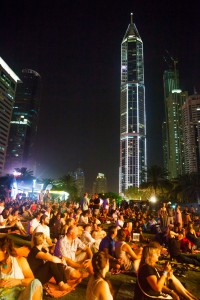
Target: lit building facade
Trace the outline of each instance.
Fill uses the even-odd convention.
[[[17,83],[20,82],[20,79],[6,63],[0,56],[0,177],[3,173],[6,155],[8,140],[10,128],[10,124],[13,108]]]
[[[98,173],[98,174],[93,184],[93,193],[97,193],[100,194],[100,193],[102,194],[107,192],[107,180],[104,174],[102,173]]]
[[[163,135],[164,166],[168,174],[168,178],[171,179],[176,178],[180,175],[185,174],[184,160],[183,137],[182,111],[182,106],[188,96],[187,92],[182,92],[179,86],[179,74],[176,68],[176,61],[175,66],[173,70],[168,70],[164,72],[163,80],[164,84],[164,89],[165,111],[165,124],[163,124],[163,129],[167,130]]]
[[[84,171],[80,168],[79,168],[73,173],[73,177],[75,181],[76,189],[77,187],[77,192],[79,197],[83,196],[83,195],[85,191],[85,178]]]
[[[5,169],[9,174],[15,168],[20,168],[25,167],[35,172],[36,165],[35,150],[35,144],[37,133],[38,123],[40,104],[41,82],[41,78],[39,74],[35,71],[28,69],[23,69],[21,75],[22,83],[18,85],[16,92],[15,103],[13,108],[13,112],[11,121],[9,138]]]
[[[144,70],[143,49],[143,43],[135,24],[133,22],[131,13],[131,20],[121,44],[121,90],[120,113],[120,159],[119,182],[119,192],[122,193],[130,187],[138,187],[142,182],[146,181],[146,169],[147,165],[146,146],[146,125],[145,102]]]
[[[200,95],[196,94],[195,95],[189,96],[183,106],[183,123],[184,127],[183,136],[184,142],[185,164],[185,172],[188,173],[194,173],[192,172],[199,173],[200,171]]]

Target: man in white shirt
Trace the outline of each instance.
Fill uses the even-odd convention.
[[[116,225],[118,230],[123,228],[124,222],[123,214],[121,213],[118,217],[117,222],[116,220]]]
[[[38,212],[35,216],[35,218],[31,220],[28,224],[27,233],[30,235],[32,235],[37,226],[40,224],[40,219],[42,215],[42,212]]]
[[[88,193],[86,192],[83,197],[80,201],[80,206],[83,212],[88,210],[89,206],[89,202]]]
[[[81,241],[86,245],[91,248],[92,244],[96,242],[96,241],[91,235],[91,226],[90,224],[86,224],[85,226],[84,224],[84,231],[83,231],[81,236],[80,237]]]
[[[48,225],[49,225],[49,217],[47,215],[43,214],[40,218],[40,222],[39,224],[35,229],[32,235],[31,245],[33,248],[33,238],[35,233],[38,232],[43,232],[46,239],[46,248],[47,252],[49,249],[50,251],[52,254],[54,250],[54,244],[52,243],[52,239],[50,237],[50,229]],[[50,249],[48,248],[52,248]]]
[[[78,235],[78,231],[77,226],[73,225],[68,228],[66,235],[57,241],[55,249],[54,254],[60,258],[64,258],[68,266],[71,267],[71,271],[75,269],[79,269],[84,268],[88,269],[89,272],[92,273],[92,268],[91,264],[92,252],[89,247],[84,244],[77,236]],[[81,250],[81,251],[77,256],[76,254],[77,250]]]

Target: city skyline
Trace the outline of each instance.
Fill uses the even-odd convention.
[[[16,3],[8,0],[1,4],[1,33],[0,55],[18,76],[21,69],[28,68],[35,70],[41,75],[43,86],[43,91],[38,131],[37,154],[40,164],[39,176],[44,177],[61,176],[71,170],[75,170],[79,165],[83,168],[86,178],[86,186],[90,187],[97,173],[101,172],[105,174],[107,179],[109,190],[118,191],[120,116],[120,45],[130,19],[130,12],[134,13],[133,17],[139,31],[144,44],[144,79],[146,90],[147,138],[147,165],[157,164],[162,165],[162,149],[161,126],[164,119],[164,98],[162,77],[164,70],[169,68],[162,58],[166,50],[179,61],[177,68],[179,69],[181,89],[193,94],[194,86],[199,93],[200,87],[199,71],[200,67],[199,56],[200,45],[198,29],[198,3],[194,0],[190,5],[185,1],[168,1],[165,5],[159,1],[149,2],[143,1],[129,1],[117,3],[111,1],[96,4],[89,1],[74,1],[70,4],[60,1],[49,6],[47,1],[30,1],[26,3],[20,0]]]

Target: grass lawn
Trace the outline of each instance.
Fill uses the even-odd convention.
[[[114,300],[132,300],[134,293],[134,286],[137,279],[133,276],[122,274],[116,275],[110,275],[110,281],[114,291]],[[186,284],[186,288],[197,297],[200,299],[200,272],[196,271],[186,271],[186,277],[177,278],[181,281]],[[74,291],[64,296],[59,298],[59,300],[85,300],[86,290],[87,286],[88,278],[86,278],[76,287]],[[30,246],[30,241],[22,240],[19,236],[15,235],[9,235],[10,238],[12,238],[16,246]],[[154,239],[154,234],[146,236],[152,240]],[[44,300],[49,300],[53,298],[44,296]]]

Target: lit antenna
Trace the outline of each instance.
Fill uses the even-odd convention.
[[[131,24],[133,24],[133,13],[131,12],[130,16],[131,14]]]

